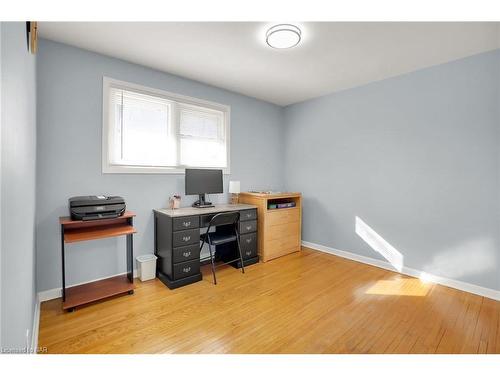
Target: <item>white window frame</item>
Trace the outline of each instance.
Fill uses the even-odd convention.
[[[112,126],[109,121],[110,115],[109,97],[111,88],[115,88],[132,91],[147,95],[155,96],[166,99],[173,102],[173,105],[180,104],[192,105],[214,110],[221,111],[224,115],[224,124],[226,147],[226,153],[227,167],[221,168],[224,174],[230,174],[230,106],[173,93],[159,89],[148,87],[133,83],[118,80],[103,76],[102,109],[102,173],[108,174],[185,174],[185,168],[213,169],[216,167],[176,166],[178,167],[154,167],[111,164],[109,153],[111,149],[110,143],[112,140],[110,136],[112,130]],[[178,119],[175,118],[174,123],[175,131],[179,138]]]

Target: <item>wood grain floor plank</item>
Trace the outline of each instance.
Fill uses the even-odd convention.
[[[44,302],[41,307],[39,345],[47,348],[49,353],[434,353],[499,353],[500,302],[437,285],[426,284],[417,279],[305,248],[300,252],[249,267],[244,275],[230,266],[218,269],[218,285],[212,285],[209,268],[203,268],[204,279],[200,282],[171,291],[158,280],[141,283],[137,281],[134,295],[114,298],[78,309],[72,313],[62,312],[60,299]]]

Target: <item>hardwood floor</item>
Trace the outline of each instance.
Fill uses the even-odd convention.
[[[204,278],[201,282],[171,291],[157,280],[142,283],[138,280],[135,294],[116,298],[78,309],[72,313],[62,312],[60,299],[42,303],[39,339],[39,346],[47,348],[48,353],[500,353],[500,302],[438,285],[424,284],[420,280],[305,248],[302,252],[293,254],[268,262],[248,267],[244,275],[230,266],[218,269],[218,286],[213,286],[209,268],[204,268]]]

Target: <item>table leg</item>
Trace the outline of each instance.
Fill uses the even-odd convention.
[[[134,235],[130,234],[126,236],[127,248],[127,276],[130,282],[133,282],[133,236]],[[130,225],[133,225],[133,220],[134,219],[130,218],[128,220]]]
[[[62,297],[63,303],[65,300],[65,251],[64,232],[64,226],[62,225],[60,226],[61,236],[61,249],[62,269]]]

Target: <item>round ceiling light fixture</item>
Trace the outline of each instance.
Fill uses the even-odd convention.
[[[279,24],[272,27],[267,31],[266,36],[266,41],[269,46],[273,48],[280,49],[284,49],[291,48],[295,46],[300,42],[301,38],[301,30],[297,26],[289,24]]]

